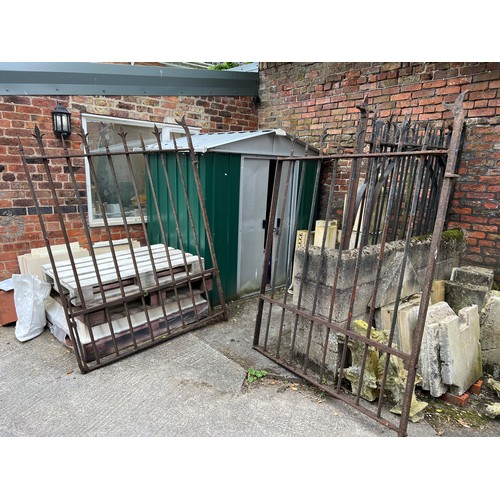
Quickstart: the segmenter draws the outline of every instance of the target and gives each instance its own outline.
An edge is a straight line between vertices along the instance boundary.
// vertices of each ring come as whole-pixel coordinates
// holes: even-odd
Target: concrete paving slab
[[[73,353],[46,331],[40,336],[26,343],[17,342],[12,326],[0,328],[0,436],[82,436],[249,437],[340,437],[395,436],[395,432],[385,428],[342,402],[322,395],[251,348],[256,308],[256,298],[230,304],[230,321],[213,325],[184,335],[85,375],[80,373]],[[425,422],[409,423],[409,436],[436,436],[434,429]],[[251,384],[244,383],[248,367],[267,370],[271,373],[264,380]],[[388,414],[396,423],[398,417]]]

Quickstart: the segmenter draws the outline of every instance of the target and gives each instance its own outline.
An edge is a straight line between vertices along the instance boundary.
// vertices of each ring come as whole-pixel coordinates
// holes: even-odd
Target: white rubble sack
[[[17,316],[17,320],[15,330],[15,336],[19,341],[24,342],[32,339],[38,336],[44,331],[46,324],[46,319],[44,303],[49,296],[51,288],[50,283],[45,283],[35,276],[27,274],[14,274],[12,277],[14,288],[14,302]]]

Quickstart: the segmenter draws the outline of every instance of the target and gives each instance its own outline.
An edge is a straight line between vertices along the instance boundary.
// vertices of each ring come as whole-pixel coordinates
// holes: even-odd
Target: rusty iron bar
[[[340,334],[344,335],[385,352],[399,357],[404,360],[409,360],[410,355],[404,352],[384,344],[360,334],[352,330],[349,330],[329,320],[325,319],[318,315],[313,315],[305,310],[289,304],[285,304],[276,298],[272,299],[268,296],[264,294],[259,295],[259,300],[266,302],[270,302],[281,307],[294,315],[303,318],[308,321],[312,321],[320,325],[336,331]]]
[[[75,153],[60,155],[50,155],[44,154],[35,156],[31,155],[26,157],[27,159],[46,160],[52,160],[74,158],[83,158],[81,159],[115,156],[123,156],[124,152],[122,151],[96,152],[98,151],[91,152],[87,153]],[[137,155],[151,155],[164,152],[169,152],[172,150],[163,148],[155,149],[148,149],[143,146],[142,149],[135,149],[129,150],[128,154],[132,156]],[[189,152],[189,148],[181,148],[178,152]]]
[[[168,173],[165,155],[161,154],[161,163],[165,179],[170,206],[174,220],[177,236],[182,254],[184,264],[185,272],[188,273],[188,266],[186,258],[183,240],[179,222],[177,210],[175,206],[175,202]],[[195,314],[197,320],[198,318],[198,314],[193,293],[191,282],[189,280],[188,284]],[[161,141],[160,132],[156,125],[155,126],[153,134],[155,135],[159,149],[161,148]],[[185,325],[185,321],[181,312],[181,320]],[[179,300],[178,294],[176,299]],[[171,266],[170,261],[169,262],[169,266]],[[179,310],[180,308],[180,301],[179,303]],[[161,225],[161,219],[159,221]]]
[[[151,247],[147,229],[139,192],[137,188],[137,184],[132,165],[129,153],[129,149],[126,140],[126,134],[122,126],[118,134],[122,141],[127,164],[131,179],[135,198],[136,198],[139,212],[140,219],[146,245],[152,266],[152,270],[156,286],[159,286],[160,283],[157,270],[156,265]],[[165,307],[165,303],[163,294],[159,292],[158,296],[165,318],[167,314]],[[135,337],[131,323],[129,326],[132,333],[134,345],[135,345]],[[167,245],[165,244],[167,256],[169,254]],[[127,316],[130,324],[130,318],[128,313]],[[182,318],[182,312],[180,312],[181,316]],[[179,305],[179,311],[180,309],[180,302]]]
[[[339,244],[337,251],[337,255],[334,278],[332,286],[332,290],[329,307],[328,321],[332,322],[334,307],[336,302],[338,281],[340,274],[340,270],[342,263],[342,259],[345,237],[346,239],[346,232],[342,229]],[[328,325],[325,336],[325,346],[320,367],[320,380],[323,380],[324,373],[326,366],[326,357],[331,329]],[[349,180],[347,196],[352,196],[353,190],[351,189],[354,179],[351,169],[351,172]],[[339,370],[338,364],[335,369],[333,382],[335,383],[335,379],[336,375]],[[345,228],[344,223],[347,216],[346,212],[343,213],[343,222],[342,227]],[[348,349],[344,342],[342,349]],[[340,386],[338,386],[336,390],[340,391]],[[341,357],[344,356],[343,352]]]
[[[298,162],[298,167],[300,174],[300,178],[298,186],[298,198],[295,210],[295,215],[294,222],[292,226],[292,235],[296,236],[298,229],[299,216],[302,205],[302,196],[306,167],[302,162]],[[295,250],[295,243],[290,257],[289,264],[290,272],[287,273],[287,279],[285,285],[283,301],[286,305],[288,296],[289,289],[293,280],[293,262]],[[276,356],[279,356],[283,331],[285,315],[285,310],[283,307],[281,315],[276,351]],[[306,144],[306,155],[308,148]]]
[[[362,256],[364,247],[368,245],[372,223],[373,206],[378,197],[377,190],[377,185],[379,181],[379,174],[383,175],[386,158],[384,158],[381,166],[374,160],[371,166],[368,179],[369,179],[367,194],[366,206],[364,227],[362,231],[361,243],[358,249],[358,255],[356,260],[355,279],[352,290],[350,306],[349,310],[347,328],[350,330],[354,305],[356,297],[356,291],[361,265]],[[365,345],[360,371],[360,376],[356,393],[356,404],[359,404],[364,376],[365,369],[368,350],[368,346]],[[371,324],[373,317],[368,323],[366,336],[370,339],[371,331]],[[377,276],[375,277],[374,289],[377,290]],[[380,143],[374,143],[375,150],[380,147]],[[393,121],[389,121],[389,133]]]
[[[325,226],[322,238],[320,254],[320,269],[323,269],[325,260],[325,247],[328,234],[329,224],[332,214],[332,205],[336,183],[337,165],[337,161],[333,161],[331,180],[325,218]],[[313,333],[313,321],[310,322],[305,358],[302,371],[307,374],[309,359],[309,354]],[[312,315],[315,315],[317,306],[320,281],[319,276],[315,283],[314,294],[312,309]],[[304,275],[301,286],[306,279],[306,275]],[[327,349],[327,343],[324,348]]]
[[[38,199],[25,154],[24,148],[19,138],[18,142],[18,146],[20,153],[29,188],[33,198],[35,209],[42,233],[42,236],[46,246],[50,263],[54,270],[56,267],[54,256],[50,245],[50,241],[43,217],[40,205]],[[80,347],[77,341],[77,338],[75,325],[69,313],[69,308],[67,305],[67,299],[63,294],[61,298],[62,299],[64,312],[67,324],[68,324],[70,338],[74,346],[79,350]],[[58,276],[56,272],[55,277],[55,282],[58,290],[63,290]],[[79,356],[77,356],[77,360],[79,368],[83,372],[85,368],[81,361]],[[37,125],[35,128],[35,134],[41,135]]]
[[[71,161],[64,137],[61,137],[62,145],[64,150],[68,155],[66,162],[75,193],[78,207],[82,207],[79,211],[80,217],[87,241],[89,251],[95,270],[99,289],[103,303],[106,301],[104,286],[101,278],[101,274],[98,268],[95,252],[87,220],[84,213],[83,204],[75,177],[73,165]],[[109,326],[111,335],[112,337],[116,355],[119,355],[119,350],[108,309],[104,309],[107,322]],[[74,319],[77,315],[77,311],[71,306],[71,314]],[[93,345],[94,355],[98,358],[97,350],[94,341]],[[132,328],[131,322],[128,313],[127,316],[130,328]],[[124,297],[124,291],[120,280],[121,292]],[[87,324],[90,333],[93,325]],[[55,273],[57,272],[55,268],[53,268]],[[90,339],[93,339],[92,334]]]
[[[277,160],[276,167],[270,208],[268,220],[275,221],[278,202],[278,195],[283,163],[283,161]],[[261,297],[265,296],[266,288],[266,275],[268,263],[271,256],[273,233],[272,231],[268,231],[266,237],[266,242],[265,246],[263,267],[260,288],[260,295]],[[257,346],[259,342],[262,320],[264,304],[264,300],[259,300],[254,333],[253,346]]]
[[[388,236],[389,224],[396,187],[396,183],[394,181],[391,185],[382,235],[377,262],[374,284],[370,301],[370,311],[367,323],[367,329],[366,336],[370,338],[375,315],[376,301],[378,289],[378,282],[380,278],[387,237]],[[359,399],[362,385],[363,384],[366,364],[368,351],[368,345],[365,345],[360,372],[358,387],[358,392],[355,403],[359,403]],[[401,151],[403,147],[403,140],[405,131],[407,124],[407,117],[405,117],[401,126],[401,132],[397,149]],[[379,401],[379,406],[381,406],[381,401],[383,401],[385,389],[385,384],[388,371],[384,370],[382,385],[383,389],[380,390]],[[388,345],[392,347],[392,338],[394,334],[394,330],[390,329]],[[397,178],[399,167],[396,163],[395,168],[394,178]],[[387,357],[389,360],[390,353]]]
[[[409,212],[409,222],[406,235],[404,251],[399,273],[399,277],[396,295],[396,299],[394,303],[394,310],[391,322],[388,341],[388,345],[391,346],[394,338],[397,319],[403,286],[405,271],[410,249],[414,219],[417,210],[420,190],[424,168],[424,162],[420,160],[415,177],[418,181],[413,184],[414,190],[411,204]],[[385,359],[384,373],[381,384],[381,392],[385,392],[386,381],[389,369],[390,359],[389,355]],[[423,148],[427,147],[429,127],[427,125],[423,142]],[[382,410],[382,402],[379,400],[377,414],[380,415]],[[411,397],[409,402],[403,400],[403,407],[407,404],[409,409],[411,402]],[[408,194],[411,196],[411,192]],[[415,363],[419,360],[417,359]]]
[[[365,99],[361,104],[357,106],[361,113],[356,136],[356,144],[354,149],[354,153],[359,155],[362,154],[365,144],[369,111],[367,105],[366,97]],[[346,209],[348,214],[345,223],[346,239],[345,237],[344,245],[348,245],[343,249],[348,249],[355,221],[355,198],[353,197],[348,200]],[[359,179],[361,168],[361,157],[358,158],[353,156],[355,159],[352,164],[351,168],[354,172],[353,175],[354,179]],[[357,192],[357,183],[354,187]]]
[[[345,153],[332,155],[322,154],[324,155],[298,156],[294,157],[295,160],[307,160],[350,159],[368,158],[373,157],[390,156],[418,156],[422,154],[420,151],[406,151],[399,154],[394,152],[380,153]],[[88,158],[116,156],[122,156],[124,152],[114,152],[110,151],[109,153],[103,152],[101,153],[97,152],[86,154],[73,154],[69,155],[72,158]],[[68,155],[43,155],[40,156],[26,155],[27,160],[42,160],[67,159]],[[129,155],[143,154],[150,155],[163,152],[170,152],[170,149],[153,149],[144,151],[140,150],[130,150]],[[437,149],[427,151],[427,154],[447,156],[447,149]],[[189,148],[181,148],[178,152],[189,152]],[[289,157],[278,157],[277,160],[289,160]]]
[[[227,321],[228,317],[228,313],[220,277],[220,273],[216,257],[212,233],[210,228],[210,224],[204,201],[203,192],[200,179],[198,162],[194,148],[190,131],[186,123],[185,116],[183,116],[180,120],[176,120],[179,125],[181,125],[186,135],[192,167],[194,177],[203,220],[208,244],[214,270],[214,274],[221,308],[223,312],[223,318]]]
[[[348,153],[324,155],[320,156],[316,155],[307,157],[303,156],[297,156],[292,159],[299,160],[323,160],[346,159],[350,160],[353,159],[375,158],[388,157],[416,157],[429,155],[436,156],[446,156],[448,150],[438,149],[440,150],[429,150],[424,151],[420,150],[414,151],[388,152],[362,153]],[[290,157],[283,156],[276,159],[283,161],[290,160]]]
[[[271,250],[271,260],[274,254],[274,263],[271,264],[272,279],[271,280],[271,297],[274,297],[276,285],[276,278],[280,253],[283,230],[285,218],[285,211],[287,206],[289,193],[290,181],[294,163],[288,161],[288,170],[285,183],[284,194],[282,201],[279,219],[283,222],[274,229],[275,219],[269,219],[269,225],[274,228],[271,232],[276,234],[277,238],[275,251]],[[266,332],[264,342],[265,347],[267,350],[268,335],[272,312],[272,303],[269,303],[269,308],[267,318]],[[293,157],[295,142],[295,137],[292,140],[290,157]],[[286,286],[284,292],[286,296]]]
[[[343,251],[349,247],[350,240],[351,236],[346,231],[348,217],[348,213],[344,209],[343,216],[342,229],[338,248],[335,272],[330,300],[328,320],[332,320],[337,293],[337,288],[342,260]],[[355,199],[355,194],[358,187],[359,178],[358,173],[351,168],[350,171],[346,199],[346,206],[350,206],[353,204],[352,200]],[[338,376],[338,381],[342,378],[336,374],[342,371],[342,367],[345,363],[345,358],[347,354],[347,337],[345,333],[345,341],[342,345],[341,363],[336,365],[333,382],[335,383],[335,377]],[[320,380],[322,380],[326,366],[326,356],[331,328],[327,327],[325,338],[325,345],[320,370]],[[340,392],[340,383],[337,384],[337,392]]]
[[[429,214],[429,220],[426,226],[425,233],[430,233],[431,226],[433,228],[435,221],[438,208],[439,195],[440,195],[444,173],[446,165],[442,160],[442,158],[439,158],[437,163],[436,170],[436,175],[434,180],[431,205],[431,210]]]
[[[122,199],[120,194],[117,195],[118,203],[126,237],[129,248],[133,266],[136,274],[139,278],[137,281],[137,286],[142,294],[141,301],[144,311],[146,320],[148,327],[150,336],[152,342],[154,339],[153,330],[149,313],[145,299],[146,293],[143,286],[136,259],[126,215]],[[113,159],[113,157],[109,156],[107,158],[111,173],[118,193],[119,193],[119,183]],[[106,151],[109,151],[109,145],[105,136],[103,138]],[[134,340],[135,338],[135,333],[132,328],[131,333]],[[168,256],[168,248],[166,252]],[[139,204],[140,200],[138,200]]]
[[[316,170],[316,174],[313,193],[313,199],[311,205],[308,225],[308,229],[304,253],[303,276],[307,276],[309,264],[309,249],[311,242],[311,236],[313,224],[315,216],[315,208],[319,190],[319,186],[321,167],[321,163],[317,161]],[[298,324],[298,317],[295,318],[291,342],[291,356],[293,359],[295,347],[296,335]],[[300,284],[297,305],[298,309],[301,307],[303,291],[305,279],[302,279]],[[277,187],[279,190],[279,185]]]
[[[410,409],[411,398],[416,377],[417,366],[429,303],[440,241],[445,222],[452,185],[457,176],[455,171],[460,149],[460,145],[465,118],[465,113],[462,105],[465,95],[465,91],[459,95],[454,103],[445,105],[447,109],[452,111],[454,118],[452,135],[450,140],[449,151],[436,219],[429,252],[429,255],[422,288],[422,293],[414,335],[411,356],[408,366],[408,378],[405,392],[401,418],[401,433],[406,435]]]
[[[186,182],[180,159],[180,155],[175,137],[173,137],[174,149],[176,160],[177,169],[181,180],[181,184],[183,189],[183,193],[186,204],[190,226],[194,242],[200,270],[205,269],[205,264],[202,260],[198,236],[196,230],[192,210],[189,201],[189,197],[186,185]],[[206,296],[209,313],[210,316],[212,313],[212,307],[208,292]],[[207,285],[205,277],[205,272],[202,275],[203,290],[207,290]]]
[[[378,244],[380,231],[380,227],[385,209],[387,212],[387,206],[384,207],[387,197],[388,185],[392,186],[395,181],[395,165],[401,163],[401,158],[391,158],[388,163],[388,167],[380,174],[381,178],[377,184],[378,192],[382,191],[382,195],[377,194],[377,207],[375,217],[375,223],[371,240],[371,244]],[[407,116],[405,116],[400,127],[395,122],[395,132],[394,139],[395,142],[390,145],[384,145],[381,141],[381,147],[386,148],[383,150],[387,151],[389,147],[395,147],[397,151],[402,151],[403,149],[404,138],[406,137],[408,124],[409,121]]]
[[[393,431],[400,432],[400,428],[388,420],[381,417],[366,407],[355,403],[351,397],[333,389],[329,386],[318,382],[314,378],[300,370],[295,366],[286,362],[281,358],[272,355],[267,351],[259,346],[253,346],[256,350],[271,360],[310,383],[334,398],[340,400]]]
[[[355,266],[350,300],[346,326],[346,330],[350,330],[353,317],[353,311],[357,293],[357,286],[363,253],[363,249],[366,245],[369,235],[371,220],[370,216],[374,199],[374,191],[377,179],[377,164],[373,161],[368,165],[366,182],[367,186],[365,207],[364,212],[360,214],[360,220],[363,220],[363,226],[360,239]],[[337,389],[339,389],[343,378],[343,371],[345,367],[348,345],[347,337],[343,346],[343,350],[339,373],[339,379],[337,383]],[[356,398],[356,404],[359,404],[361,388],[361,383],[359,383]],[[349,237],[348,227],[345,234]],[[375,145],[375,150],[379,146]]]
[[[104,203],[99,189],[95,189],[96,195],[102,216],[106,235],[109,245],[114,267],[118,278],[118,283],[122,297],[126,296],[122,281],[121,275],[110,229]],[[88,160],[90,178],[96,187],[98,185],[97,176],[94,163],[93,158],[89,157]],[[90,153],[90,147],[87,140],[88,134],[81,128],[80,132],[83,148],[86,153]],[[133,333],[133,329],[127,303],[125,300],[124,307],[126,312],[127,322],[131,331]],[[134,348],[137,348],[135,337],[132,333],[132,339]],[[96,363],[100,365],[100,357],[96,355]],[[112,321],[109,321],[110,331],[113,331]],[[117,357],[122,355],[121,353],[117,353]],[[95,268],[98,273],[98,268],[96,264]],[[86,362],[87,372],[89,368]],[[95,347],[95,343],[92,343],[93,347]],[[87,310],[84,306],[83,311]]]
[[[161,221],[161,213],[155,187],[151,173],[151,169],[146,152],[146,147],[142,135],[140,137],[142,150],[144,154],[143,157],[145,164],[145,170],[146,172],[154,207],[158,221]],[[175,279],[168,250],[169,246],[168,241],[163,224],[159,224],[161,239],[165,247],[167,256],[167,261],[169,265],[169,273],[172,278],[174,294],[180,312],[181,308],[178,287],[178,280]],[[167,321],[166,324],[167,334],[169,333],[170,329]],[[180,313],[182,323],[184,323],[184,319],[182,313]],[[163,304],[163,297],[161,297],[162,301]],[[158,293],[162,296],[164,294]],[[158,292],[160,292],[159,288]]]
[[[54,207],[65,244],[73,274],[76,278],[77,289],[81,299],[83,307],[85,307],[85,298],[79,281],[77,277],[76,265],[71,248],[68,233],[67,233],[61,208],[50,168],[49,161],[44,159],[42,163],[45,171],[54,203]],[[45,154],[45,151],[41,134],[37,126],[34,135],[41,154]],[[91,326],[87,324],[89,328],[89,332],[94,353],[97,357],[97,350]],[[68,301],[70,312],[70,317],[72,308],[71,301]],[[62,288],[58,288],[59,294],[63,293]],[[53,267],[54,275],[58,271]],[[81,347],[78,343],[77,350]]]

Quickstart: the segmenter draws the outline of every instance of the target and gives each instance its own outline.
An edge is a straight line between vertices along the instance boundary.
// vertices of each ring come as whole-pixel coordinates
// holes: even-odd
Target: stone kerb
[[[378,280],[376,274],[380,245],[366,246],[362,251],[356,291],[356,299],[353,305],[353,318],[367,320],[373,289],[377,285],[376,308],[394,303],[396,299],[399,276],[404,257],[404,241],[395,241],[385,245],[381,271]],[[304,277],[305,248],[297,248],[295,255],[295,265],[294,304],[297,305],[300,287],[303,286],[301,297],[301,307],[309,311],[313,310],[316,282],[319,281],[315,312],[328,319],[338,256],[338,250],[325,249],[322,257],[321,248],[312,246],[309,250],[307,269]],[[412,239],[405,268],[401,299],[420,293],[423,278],[427,264],[430,245],[430,237]],[[332,319],[342,326],[348,317],[358,252],[356,249],[342,252],[341,265],[336,290],[336,296]],[[453,269],[458,266],[463,246],[463,234],[451,236],[445,231],[440,247],[437,261],[435,279],[448,279]]]

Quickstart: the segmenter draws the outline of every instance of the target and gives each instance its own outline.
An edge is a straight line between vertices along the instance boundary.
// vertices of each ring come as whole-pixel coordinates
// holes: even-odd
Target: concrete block
[[[441,375],[441,360],[439,354],[440,350],[439,341],[439,323],[434,323],[425,326],[421,347],[417,371],[422,377],[421,385],[423,389],[429,391],[433,397],[439,397],[445,393],[449,388],[443,383]]]
[[[425,323],[418,365],[418,372],[422,378],[421,386],[424,390],[428,390],[433,397],[439,397],[448,391],[448,387],[444,382],[442,378],[442,362],[440,354],[440,323],[448,318],[456,318],[456,315],[445,301],[429,306]],[[416,324],[416,318],[418,314],[419,306],[415,306],[411,309],[412,314],[408,316],[408,323],[406,330],[412,334]]]
[[[485,304],[487,296],[490,291],[488,287],[478,285],[462,283],[454,281],[445,281],[445,300],[450,306],[456,314],[463,308],[476,305],[480,311]]]
[[[480,334],[483,365],[489,372],[493,373],[500,370],[500,292],[496,291],[491,291],[488,296],[485,306],[481,312],[480,319]]]
[[[487,287],[490,291],[493,284],[494,278],[494,273],[493,269],[486,268],[475,266],[463,266],[453,269],[451,280],[453,281],[470,285],[483,286]]]
[[[377,269],[380,250],[380,245],[367,246],[363,249],[360,258],[358,250],[354,249],[343,251],[341,256],[337,284],[337,304],[334,321],[341,322],[347,318],[356,265],[359,257],[360,264],[353,315],[358,318],[369,308],[374,288],[377,287],[376,308],[395,302],[400,272],[402,268],[405,245],[405,241],[395,241],[386,244],[379,277],[377,282]],[[304,248],[298,248],[295,253],[294,274],[294,291],[301,280],[305,284],[309,283],[313,286],[306,285],[310,294],[314,288],[314,284],[317,280],[323,287],[320,292],[321,302],[327,302],[326,306],[320,306],[320,311],[328,308],[332,287],[335,280],[339,251],[334,249],[324,249],[323,254],[320,248],[311,246],[306,257]],[[405,267],[402,294],[402,299],[420,292],[429,256],[430,238],[414,238],[411,243]],[[462,238],[446,236],[448,232],[444,232],[437,258],[435,279],[450,279],[451,272],[458,264],[463,243]]]
[[[337,232],[337,220],[330,220],[328,224],[327,234],[325,244],[325,248],[335,248],[336,244]],[[315,227],[314,241],[313,245],[318,247],[322,246],[325,230],[326,224],[326,220],[317,220]]]
[[[445,301],[445,281],[443,280],[433,280],[431,292],[431,303],[434,304],[436,303]]]
[[[317,372],[325,360],[324,368],[330,375],[335,374],[334,377],[336,376],[339,359],[339,343],[337,335],[334,331],[330,330],[328,336],[328,345],[327,342],[327,328],[323,326],[314,324],[311,332],[309,320],[300,319],[295,338],[295,353],[299,356],[299,361],[304,361],[307,354],[309,360],[308,367],[310,370]]]
[[[480,335],[478,307],[474,305],[460,310],[458,318],[449,316],[441,321],[439,330],[440,354],[442,365],[441,371],[443,382],[450,386],[449,392],[455,395],[463,395],[482,375],[482,362],[481,349],[479,341]]]
[[[395,326],[393,345],[406,353],[410,353],[413,340],[413,334],[418,316],[418,307],[420,303],[420,296],[416,295],[408,300],[400,303],[399,305],[397,318]],[[379,329],[390,331],[394,315],[395,303],[389,305],[383,306],[378,310],[380,311],[376,318],[380,324]]]

